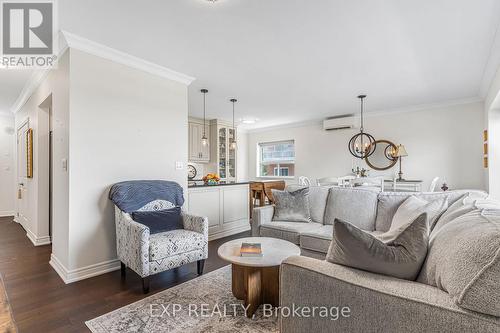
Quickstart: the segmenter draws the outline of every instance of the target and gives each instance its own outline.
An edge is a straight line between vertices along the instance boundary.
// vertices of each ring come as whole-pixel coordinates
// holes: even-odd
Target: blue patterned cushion
[[[155,234],[172,230],[183,229],[183,224],[180,207],[176,207],[170,209],[155,211],[137,211],[132,213],[132,219],[137,222],[141,224],[146,225],[150,230],[150,234]]]

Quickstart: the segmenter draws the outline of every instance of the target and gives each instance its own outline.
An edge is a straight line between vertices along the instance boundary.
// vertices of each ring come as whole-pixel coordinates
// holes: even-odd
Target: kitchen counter
[[[216,185],[204,185],[202,181],[198,181],[193,185],[188,185],[187,196],[187,201],[188,211],[194,215],[207,217],[209,226],[208,230],[209,240],[217,239],[250,230],[249,215],[249,182],[233,182],[223,183]]]
[[[238,185],[247,185],[251,183],[249,182],[220,182],[219,184],[211,185],[203,184],[205,183],[201,180],[189,180],[188,183],[188,188],[192,188],[211,187],[227,186]]]

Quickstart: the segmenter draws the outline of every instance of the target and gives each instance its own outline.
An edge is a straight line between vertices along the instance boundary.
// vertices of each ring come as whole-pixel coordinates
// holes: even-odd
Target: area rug
[[[0,332],[9,333],[13,333],[17,332],[16,326],[14,322],[8,298],[6,292],[2,276],[0,274]]]
[[[253,318],[246,318],[243,302],[233,296],[231,290],[231,270],[229,265],[219,269],[116,310],[86,322],[87,327],[94,333],[133,332],[252,332],[260,333],[265,332],[278,332],[278,321],[276,316],[265,315],[262,307],[254,314]]]

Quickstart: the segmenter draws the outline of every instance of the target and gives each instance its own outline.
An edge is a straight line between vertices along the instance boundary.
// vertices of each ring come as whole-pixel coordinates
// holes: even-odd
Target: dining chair
[[[356,178],[355,176],[351,175],[345,175],[347,176],[338,177],[338,183],[340,187],[351,187],[353,186],[353,182]]]
[[[312,185],[310,179],[308,177],[304,176],[300,176],[298,181],[299,185],[306,186],[308,187]]]
[[[435,177],[431,182],[429,188],[429,192],[434,192],[437,185],[438,180],[439,182],[439,177]]]
[[[339,179],[336,177],[323,177],[325,178],[321,178],[317,179],[317,185],[320,186],[335,186],[339,185]]]
[[[384,177],[380,176],[381,177],[365,177],[357,178],[351,181],[351,183],[356,184],[358,184],[358,186],[367,187],[376,187],[380,188],[383,193],[384,189]]]

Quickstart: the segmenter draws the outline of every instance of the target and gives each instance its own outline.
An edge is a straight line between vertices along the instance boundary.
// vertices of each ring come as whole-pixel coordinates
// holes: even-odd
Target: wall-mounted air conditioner
[[[351,114],[349,115],[345,115],[332,117],[328,118],[323,121],[323,129],[326,130],[336,130],[349,129],[354,128],[356,123],[357,117]]]

